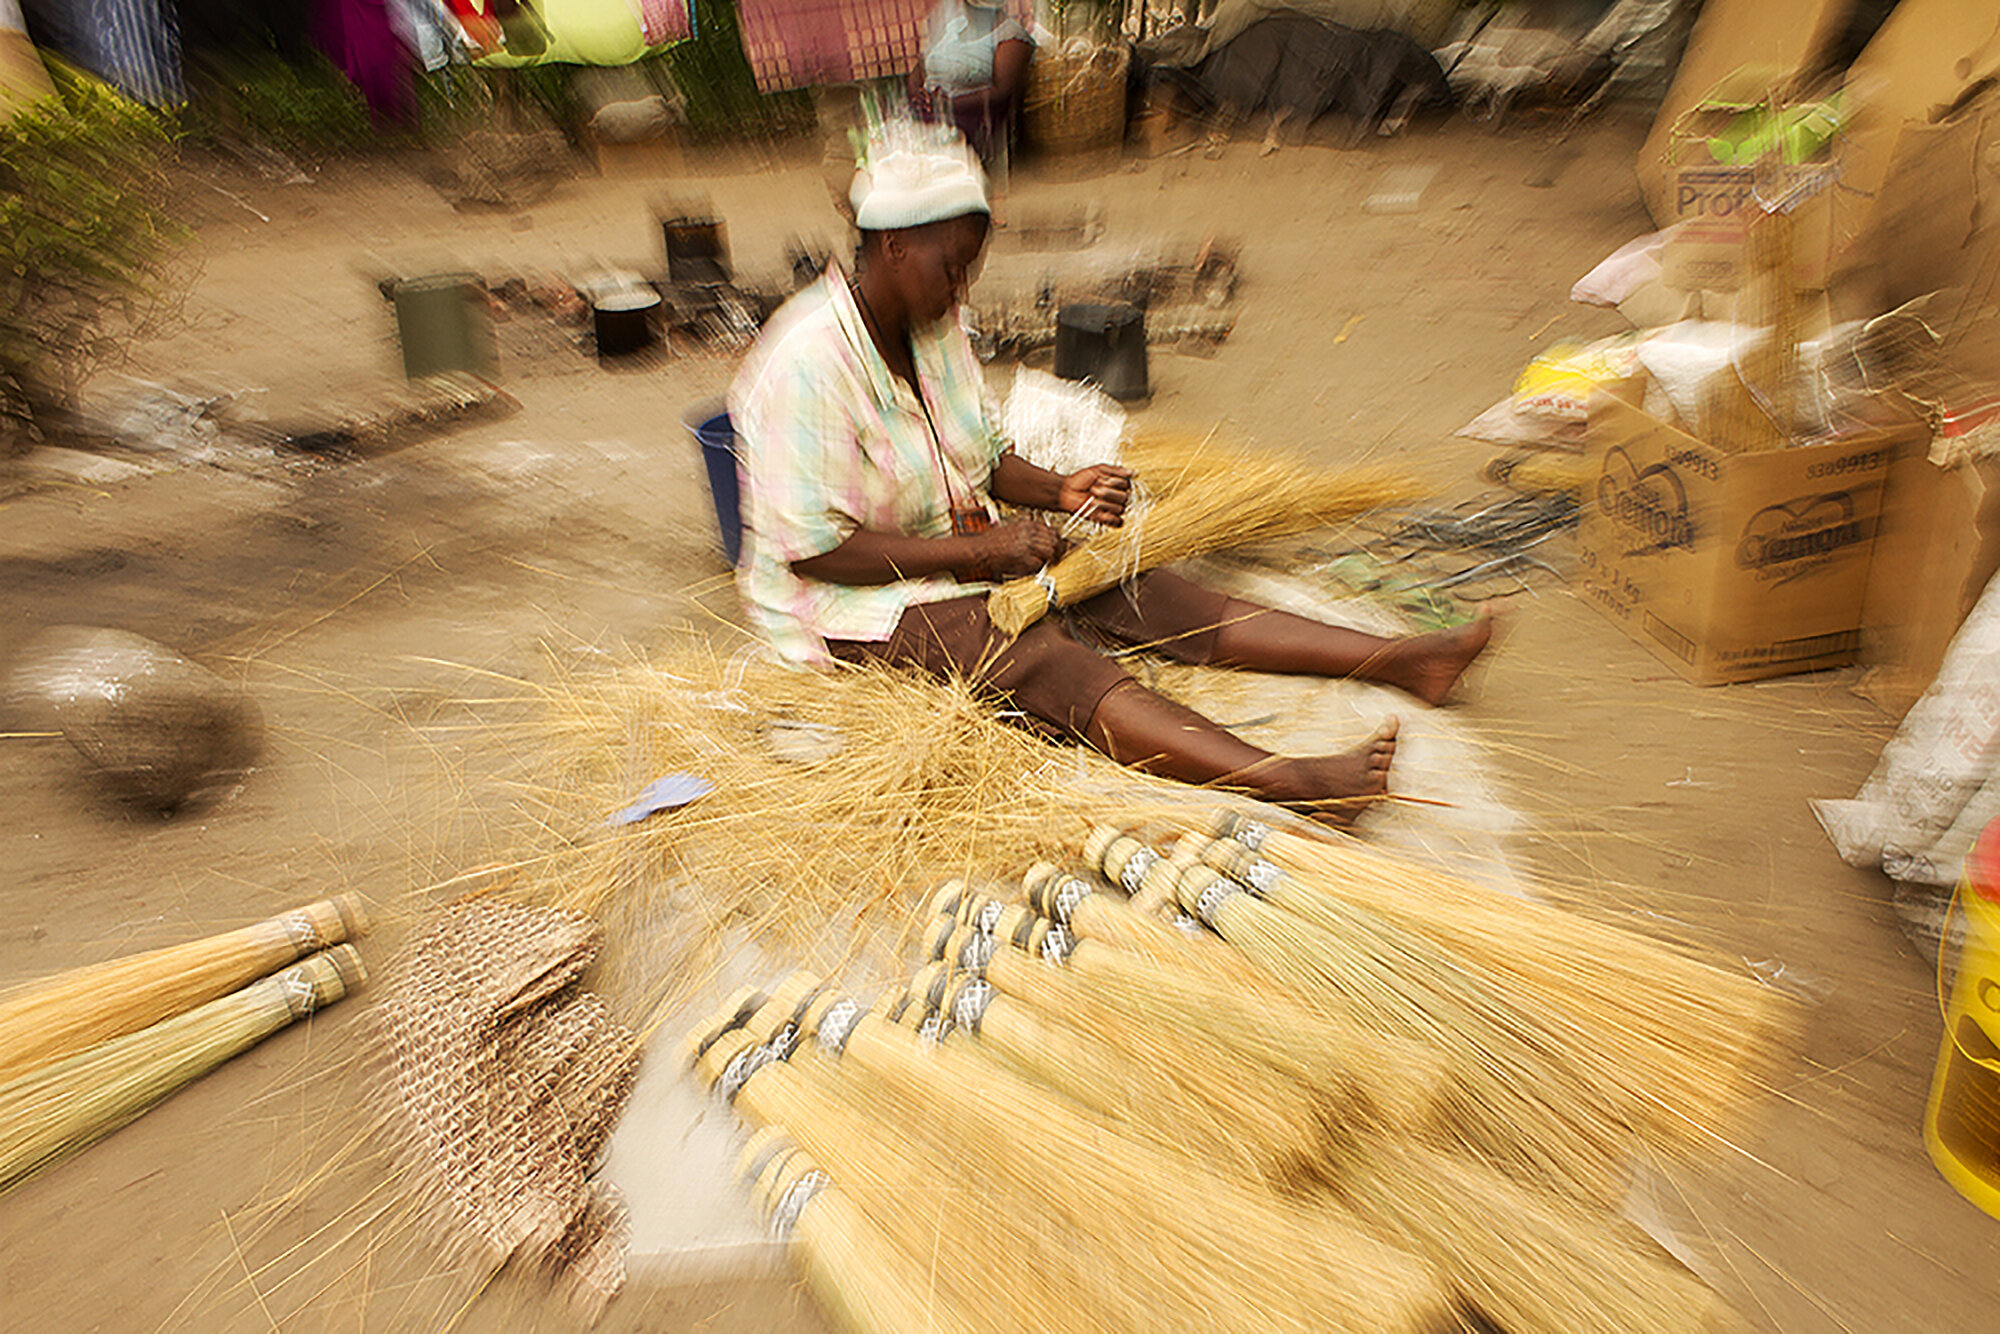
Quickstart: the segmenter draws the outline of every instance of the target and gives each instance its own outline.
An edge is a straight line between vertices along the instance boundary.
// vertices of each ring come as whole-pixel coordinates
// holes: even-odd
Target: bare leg
[[[1196,712],[1129,681],[1115,687],[1101,700],[1084,733],[1091,744],[1120,763],[1188,783],[1236,788],[1338,826],[1351,824],[1365,804],[1386,794],[1388,772],[1395,753],[1396,721],[1392,719],[1362,746],[1339,756],[1282,757],[1249,744]]]
[[[1490,614],[1484,611],[1474,621],[1449,631],[1391,639],[1324,623],[1232,598],[1216,641],[1214,664],[1275,673],[1351,678],[1395,686],[1431,705],[1441,704],[1466,668],[1488,646],[1493,630]]]

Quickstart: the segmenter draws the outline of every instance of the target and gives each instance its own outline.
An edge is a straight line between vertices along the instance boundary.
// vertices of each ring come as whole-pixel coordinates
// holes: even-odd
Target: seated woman
[[[1007,145],[1017,104],[1033,50],[1033,40],[1019,22],[1005,15],[1002,0],[940,0],[928,27],[924,54],[907,79],[912,106],[926,119],[955,125],[983,162],[990,165]]]
[[[986,581],[1034,574],[1058,553],[1058,533],[1035,516],[994,522],[991,502],[1069,515],[1090,504],[1092,518],[1118,523],[1131,491],[1128,469],[1097,464],[1063,476],[1028,463],[995,435],[985,410],[980,368],[955,313],[988,234],[987,199],[977,165],[963,146],[910,137],[897,149],[876,148],[850,193],[862,239],[858,274],[830,271],[772,318],[731,389],[732,416],[743,444],[748,528],[739,584],[755,624],[784,658],[800,663],[881,662],[966,678],[1052,729],[1084,741],[1123,763],[1194,784],[1228,786],[1341,825],[1385,792],[1396,739],[1395,719],[1348,754],[1284,757],[1254,747],[1201,715],[1148,690],[1099,648],[1141,645],[1181,662],[1360,679],[1394,685],[1431,704],[1440,703],[1491,636],[1486,619],[1443,633],[1388,640],[1245,603],[1160,570],[1088,600],[1008,641],[987,618]]]

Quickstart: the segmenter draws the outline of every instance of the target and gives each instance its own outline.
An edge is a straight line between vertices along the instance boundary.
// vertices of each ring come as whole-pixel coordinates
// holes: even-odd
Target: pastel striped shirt
[[[990,586],[937,577],[861,587],[802,578],[789,564],[834,550],[859,528],[925,538],[950,534],[952,504],[993,513],[988,488],[992,468],[1005,447],[990,423],[981,371],[964,328],[952,317],[910,335],[922,401],[890,371],[870,337],[846,277],[832,267],[822,279],[789,301],[766,326],[731,387],[730,409],[740,448],[746,530],[737,580],[753,623],[784,659],[798,664],[825,662],[827,639],[878,642],[888,639],[908,606],[981,592]]]

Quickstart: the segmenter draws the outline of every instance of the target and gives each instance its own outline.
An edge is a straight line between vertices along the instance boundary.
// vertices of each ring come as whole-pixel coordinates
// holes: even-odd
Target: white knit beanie
[[[984,174],[971,150],[961,141],[905,134],[871,141],[866,162],[857,172],[849,192],[857,227],[867,232],[918,226],[961,216],[990,213]]]

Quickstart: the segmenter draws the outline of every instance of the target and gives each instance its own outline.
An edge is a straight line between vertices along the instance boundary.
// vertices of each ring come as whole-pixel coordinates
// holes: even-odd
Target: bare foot
[[[1283,806],[1339,829],[1351,826],[1366,807],[1387,794],[1389,771],[1395,757],[1399,720],[1392,716],[1362,745],[1339,755],[1304,757],[1291,761],[1284,790],[1265,794]]]
[[[1431,706],[1441,706],[1471,663],[1478,658],[1492,640],[1495,624],[1492,609],[1483,606],[1472,621],[1452,629],[1398,640],[1389,651],[1383,675],[1388,680]]]

